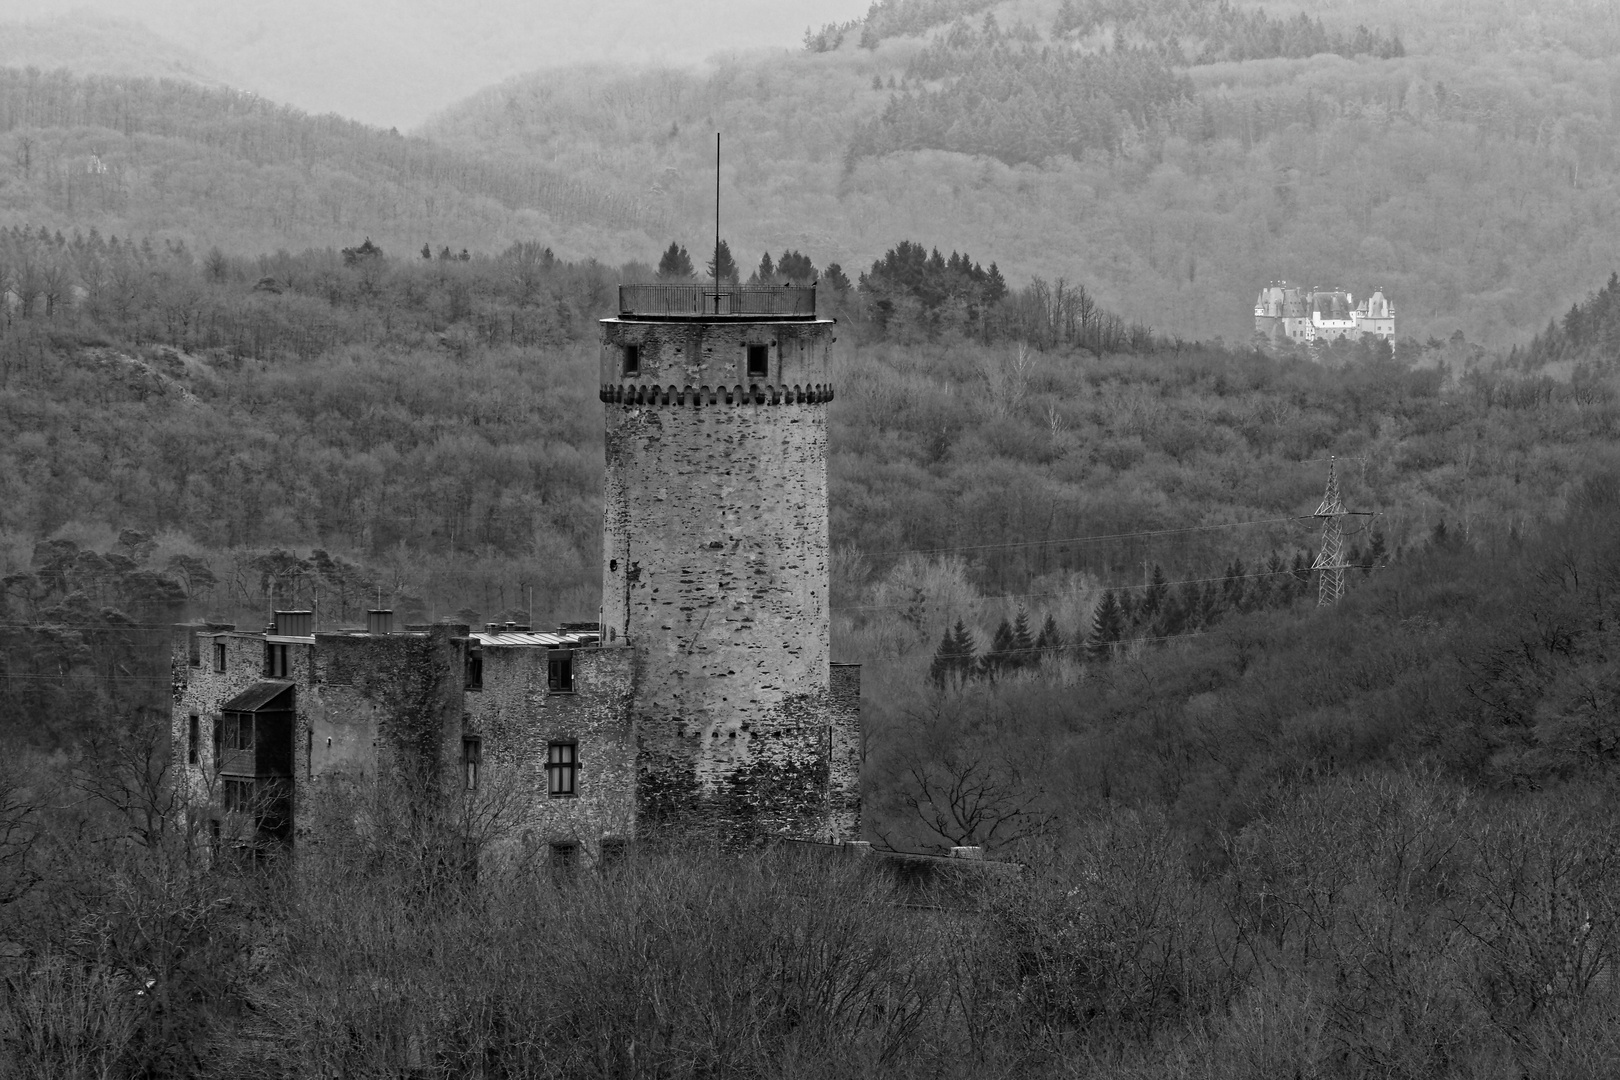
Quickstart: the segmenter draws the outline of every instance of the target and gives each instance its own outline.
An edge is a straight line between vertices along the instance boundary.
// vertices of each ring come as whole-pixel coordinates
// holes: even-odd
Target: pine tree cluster
[[[979,654],[972,634],[960,619],[944,636],[930,664],[930,678],[938,686],[960,685],[974,679],[993,680],[1012,671],[1039,667],[1043,662],[1065,656],[1105,663],[1133,642],[1160,642],[1179,635],[1204,632],[1228,614],[1285,608],[1314,596],[1317,580],[1311,553],[1301,549],[1289,560],[1277,551],[1251,568],[1235,558],[1218,578],[1169,582],[1161,566],[1154,563],[1147,586],[1105,591],[1092,613],[1090,625],[1074,636],[1072,644],[1049,613],[1037,635],[1031,636],[1027,612],[1021,609],[1013,621],[1002,620],[984,654]],[[1365,575],[1389,561],[1383,533],[1373,529],[1366,549],[1352,545],[1346,560]]]

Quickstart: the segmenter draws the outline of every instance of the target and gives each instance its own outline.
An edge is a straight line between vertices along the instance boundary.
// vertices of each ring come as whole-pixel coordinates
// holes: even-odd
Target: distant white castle
[[[1324,342],[1342,339],[1355,341],[1367,336],[1382,338],[1393,344],[1395,336],[1395,309],[1379,289],[1357,306],[1352,293],[1338,289],[1300,288],[1279,279],[1261,289],[1255,307],[1255,330],[1274,344]]]

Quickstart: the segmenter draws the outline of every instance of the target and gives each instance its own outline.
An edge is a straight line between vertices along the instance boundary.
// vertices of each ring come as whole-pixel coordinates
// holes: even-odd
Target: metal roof
[[[554,648],[598,643],[601,635],[593,633],[548,633],[517,631],[503,631],[494,633],[480,632],[471,633],[469,637],[480,644],[487,646],[525,646]]]
[[[221,711],[239,711],[246,712],[259,711],[278,697],[292,690],[294,684],[287,681],[260,681],[220,706]]]

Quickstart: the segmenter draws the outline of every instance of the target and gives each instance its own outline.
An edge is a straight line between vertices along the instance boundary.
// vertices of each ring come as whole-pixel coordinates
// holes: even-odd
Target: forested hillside
[[[0,332],[0,424],[15,434],[0,452],[0,553],[15,617],[24,622],[147,621],[117,596],[158,595],[176,613],[249,621],[276,603],[310,604],[340,623],[380,600],[416,618],[456,614],[467,620],[589,618],[597,606],[600,461],[594,318],[612,311],[614,279],[651,271],[569,262],[530,242],[490,255],[427,249],[390,254],[368,240],[343,249],[249,258],[100,236],[15,230],[0,234],[0,272],[17,301]],[[838,653],[873,665],[873,701],[904,708],[949,629],[973,638],[973,653],[1020,654],[1049,625],[1039,659],[1082,663],[1106,594],[1121,608],[1101,644],[1203,631],[1233,613],[1304,603],[1320,526],[1311,516],[1334,455],[1352,507],[1374,513],[1352,538],[1353,560],[1370,568],[1427,543],[1439,528],[1472,544],[1525,533],[1562,505],[1618,422],[1613,373],[1592,344],[1607,340],[1611,285],[1562,320],[1582,348],[1536,340],[1504,362],[1462,339],[1273,356],[1155,337],[1100,307],[1082,287],[1040,281],[1011,290],[975,259],[903,242],[824,298],[849,327],[839,350],[830,460]],[[75,574],[111,580],[109,599],[89,602]]]
[[[107,234],[138,235],[182,242],[199,251],[218,244],[230,250],[267,251],[328,245],[335,234],[365,233],[386,246],[414,249],[424,243],[490,249],[539,235],[559,245],[602,255],[650,252],[663,227],[663,212],[635,189],[576,176],[532,161],[515,162],[477,148],[463,152],[417,137],[372,128],[332,115],[315,117],[245,92],[181,81],[0,69],[0,225],[24,221],[68,230],[94,225]]]
[[[969,842],[1026,867],[918,884],[859,863],[799,863],[788,853],[639,852],[626,866],[562,873],[531,857],[461,872],[507,826],[497,803],[472,802],[446,822],[379,798],[369,811],[387,826],[301,855],[299,880],[209,857],[208,833],[166,783],[168,679],[150,625],[191,614],[252,623],[273,603],[311,604],[334,626],[378,601],[425,614],[520,618],[583,614],[598,571],[594,317],[609,303],[612,272],[523,245],[494,254],[384,253],[372,244],[266,258],[8,229],[0,263],[72,274],[0,323],[1,529],[0,933],[9,944],[0,996],[0,1070],[56,1076],[92,1066],[105,1076],[339,1074],[564,1069],[572,1075],[698,1075],[1073,1076],[1076,1060],[1109,1077],[1600,1075],[1620,1044],[1615,816],[1614,539],[1620,520],[1620,386],[1612,358],[1613,278],[1511,358],[1458,341],[1280,357],[1140,336],[1100,355],[1034,314],[1076,309],[1050,286],[973,295],[978,317],[953,323],[940,282],[977,282],[979,260],[898,246],[860,274],[894,300],[886,321],[845,310],[831,408],[835,651],[863,664],[867,828],[878,843],[927,850]],[[1350,528],[1349,593],[1335,609],[1315,607],[1316,504],[1333,454],[1348,505],[1379,514]]]
[[[1397,302],[1404,332],[1509,344],[1605,275],[1617,170],[1615,101],[1620,29],[1607,4],[1501,5],[1487,11],[1447,0],[1268,7],[1197,2],[1110,3],[1016,0],[994,5],[908,2],[878,3],[861,29],[813,31],[800,55],[722,59],[709,74],[599,70],[519,79],[479,94],[425,129],[432,137],[463,148],[495,148],[608,182],[633,178],[687,243],[704,234],[712,207],[712,131],[727,132],[723,185],[726,230],[740,250],[814,249],[845,265],[867,263],[898,236],[949,249],[994,250],[1007,277],[1081,280],[1122,316],[1182,336],[1246,341],[1255,288],[1274,277],[1341,283],[1363,295],[1379,286]]]
[[[371,236],[392,251],[427,244],[490,250],[537,236],[565,258],[651,261],[671,237],[691,246],[712,229],[712,132],[728,133],[722,179],[724,227],[746,264],[760,251],[813,250],[821,261],[864,266],[901,236],[946,249],[994,250],[1008,281],[1079,279],[1121,317],[1185,338],[1247,340],[1254,289],[1277,276],[1392,296],[1405,333],[1510,345],[1605,274],[1614,235],[1620,25],[1609,6],[1574,3],[1490,9],[1426,0],[1417,9],[1374,2],[1270,9],[1205,0],[1105,3],[1094,0],[890,0],[859,24],[811,30],[801,50],[723,56],[699,71],[623,65],[543,73],[488,88],[410,137],[298,112],[242,93],[136,79],[11,72],[0,79],[0,220],[180,240],[193,249],[270,250],[329,244],[334,229]]]

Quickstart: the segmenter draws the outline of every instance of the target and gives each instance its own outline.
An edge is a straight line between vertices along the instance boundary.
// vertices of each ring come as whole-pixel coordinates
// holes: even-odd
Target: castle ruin
[[[365,629],[319,629],[314,611],[279,611],[264,632],[211,623],[183,627],[174,648],[173,747],[181,788],[222,844],[257,851],[318,845],[334,815],[352,815],[358,793],[391,790],[430,807],[499,791],[505,844],[548,845],[554,862],[606,859],[634,839],[676,834],[738,847],[777,838],[852,841],[860,834],[859,666],[830,663],[826,441],[834,322],[816,317],[814,287],[621,286],[618,316],[601,321],[601,392],[606,430],[602,606],[597,620],[539,633],[527,626],[442,623],[395,628],[390,611],[373,611]]]

